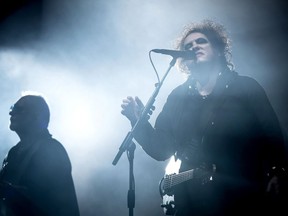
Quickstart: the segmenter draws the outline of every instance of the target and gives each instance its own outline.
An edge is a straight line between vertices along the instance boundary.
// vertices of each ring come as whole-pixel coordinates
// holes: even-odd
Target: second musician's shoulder
[[[248,75],[244,75],[236,73],[235,78],[234,84],[235,82],[235,84],[243,87],[243,89],[250,89],[248,88],[257,89],[263,89],[263,88],[259,82],[254,78]]]

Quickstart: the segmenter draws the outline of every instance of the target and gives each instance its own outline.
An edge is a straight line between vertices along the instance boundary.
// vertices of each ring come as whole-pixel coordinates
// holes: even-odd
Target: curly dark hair
[[[217,49],[220,54],[220,59],[223,69],[227,70],[234,70],[234,66],[232,62],[231,45],[231,41],[228,37],[225,29],[224,26],[211,20],[203,20],[202,22],[196,23],[191,23],[184,27],[184,29],[181,36],[176,40],[175,47],[178,50],[184,50],[184,41],[191,33],[195,33],[195,32],[204,34],[209,40],[214,48]],[[188,73],[189,73],[183,63],[183,59],[179,59],[177,63],[179,68],[181,72]]]

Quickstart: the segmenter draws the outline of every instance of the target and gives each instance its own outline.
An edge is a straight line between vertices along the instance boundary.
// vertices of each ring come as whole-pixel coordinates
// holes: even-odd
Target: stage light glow
[[[175,156],[172,156],[169,161],[165,169],[165,174],[172,174],[176,173],[175,174],[179,173],[179,169],[181,164],[181,160],[179,159],[175,161]]]
[[[286,46],[281,43],[274,44],[274,33],[268,34],[263,31],[273,25],[273,9],[275,2],[271,3],[268,10],[264,10],[267,6],[245,1],[222,0],[215,2],[206,0],[200,1],[183,0],[177,4],[172,0],[146,1],[135,0],[131,1],[77,0],[45,1],[43,38],[35,43],[23,43],[26,47],[0,49],[1,90],[0,127],[3,158],[9,148],[18,141],[17,136],[6,128],[9,121],[8,109],[20,95],[21,90],[35,90],[47,97],[51,110],[50,133],[62,142],[69,154],[73,169],[73,173],[82,215],[115,215],[115,209],[119,210],[118,215],[126,215],[127,169],[127,158],[123,155],[116,167],[111,164],[124,137],[131,128],[129,121],[120,114],[122,99],[129,95],[140,97],[145,105],[153,91],[156,78],[148,58],[149,50],[159,48],[173,49],[173,43],[185,24],[205,18],[215,19],[227,26],[233,37],[233,59],[238,73],[255,77],[262,83],[274,84],[273,76],[277,70],[271,67],[276,57],[282,57],[279,53]],[[153,160],[137,145],[135,153],[135,175],[137,190],[137,198],[136,215],[160,215],[164,212],[159,206],[159,195],[156,190],[159,178],[163,174],[165,165]],[[155,119],[171,90],[183,81],[182,76],[173,68],[161,89],[154,104],[156,108],[149,121],[154,125]],[[161,78],[169,65],[170,56],[154,55],[153,59]],[[166,174],[177,173],[181,164],[172,157],[167,165]],[[273,58],[268,58],[262,61],[264,53],[260,41],[268,53],[274,53]],[[24,40],[22,34],[16,40]],[[256,14],[255,8],[261,8]],[[111,196],[116,199],[111,202]],[[108,209],[106,203],[110,203]]]
[[[93,130],[92,130],[94,126],[92,121],[91,120],[92,115],[91,108],[87,106],[80,101],[76,101],[72,103],[71,103],[69,107],[63,114],[63,127],[65,124],[65,131],[66,131],[73,137],[85,137],[89,136],[90,137]]]

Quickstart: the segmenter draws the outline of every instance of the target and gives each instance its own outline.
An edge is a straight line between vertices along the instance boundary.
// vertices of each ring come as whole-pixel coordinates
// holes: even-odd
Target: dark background
[[[52,117],[50,128],[55,137],[61,141],[69,153],[73,167],[73,172],[81,213],[86,216],[95,215],[128,215],[126,195],[128,188],[128,162],[124,153],[116,167],[111,164],[130,126],[128,122],[120,113],[121,100],[128,95],[139,95],[145,103],[152,93],[156,80],[148,59],[148,51],[155,48],[171,48],[174,40],[179,34],[183,26],[189,22],[209,18],[222,22],[226,27],[232,39],[233,58],[237,71],[241,74],[254,77],[265,89],[286,133],[288,127],[287,98],[288,90],[287,79],[288,57],[288,14],[286,1],[274,0],[226,0],[204,1],[181,0],[177,1],[103,0],[49,0],[0,0],[0,75],[1,79],[0,132],[0,155],[2,160],[9,149],[17,142],[18,138],[8,130],[8,107],[15,102],[22,90],[32,90],[44,93],[50,101]],[[158,182],[163,175],[167,162],[158,162],[149,158],[139,146],[135,153],[136,202],[135,215],[162,215],[160,204],[161,200],[158,191]],[[153,123],[168,94],[183,78],[174,69],[167,80],[156,101],[156,110],[151,119]],[[165,70],[169,62],[167,58],[158,55],[153,57],[160,72]]]

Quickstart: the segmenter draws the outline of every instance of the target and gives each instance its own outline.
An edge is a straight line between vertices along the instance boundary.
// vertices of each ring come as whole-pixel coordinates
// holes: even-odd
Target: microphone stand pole
[[[127,203],[129,211],[129,216],[133,216],[133,210],[135,206],[135,181],[134,177],[133,166],[134,154],[136,147],[135,142],[134,144],[133,140],[127,151],[128,158],[129,162],[129,188],[127,198]]]
[[[129,212],[129,216],[133,216],[133,209],[135,206],[135,192],[134,190],[135,188],[133,172],[133,167],[134,151],[136,147],[133,141],[134,136],[134,132],[138,127],[139,125],[144,119],[147,120],[149,119],[149,114],[152,108],[159,91],[163,84],[163,83],[171,69],[175,64],[177,59],[177,58],[173,57],[166,72],[163,77],[157,85],[152,95],[145,106],[139,118],[134,125],[131,130],[126,136],[124,140],[119,148],[119,150],[112,163],[113,165],[117,164],[124,151],[127,151],[130,164],[130,168],[129,181],[128,203]]]

